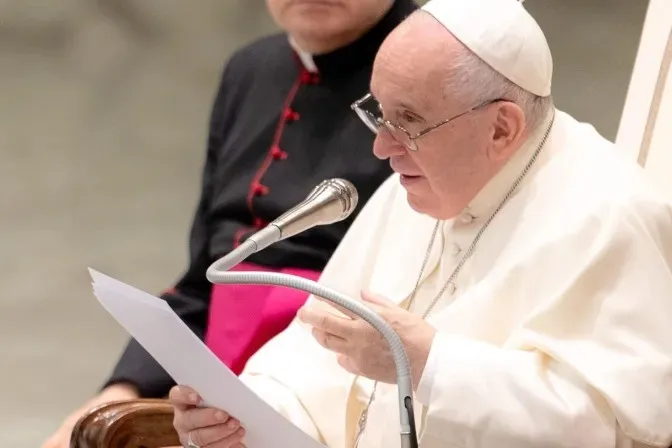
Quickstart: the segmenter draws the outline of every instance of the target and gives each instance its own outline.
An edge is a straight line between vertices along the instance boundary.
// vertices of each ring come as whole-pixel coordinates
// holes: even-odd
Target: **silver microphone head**
[[[305,200],[275,220],[270,224],[276,226],[281,230],[282,238],[287,238],[315,226],[330,224],[344,220],[354,211],[358,203],[358,192],[352,183],[343,179],[336,178],[323,181],[311,191]]]

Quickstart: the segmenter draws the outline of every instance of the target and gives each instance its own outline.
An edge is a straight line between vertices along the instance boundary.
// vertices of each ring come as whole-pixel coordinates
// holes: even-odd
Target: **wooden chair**
[[[181,446],[176,432],[173,427],[173,409],[167,400],[155,399],[140,399],[128,401],[118,402],[103,405],[93,409],[83,416],[74,427],[70,444],[70,448],[154,448],[177,447]]]
[[[154,448],[181,447],[178,436],[173,426],[173,409],[167,400],[155,399],[139,399],[135,400],[107,404],[93,409],[79,420],[73,430],[70,448]]]

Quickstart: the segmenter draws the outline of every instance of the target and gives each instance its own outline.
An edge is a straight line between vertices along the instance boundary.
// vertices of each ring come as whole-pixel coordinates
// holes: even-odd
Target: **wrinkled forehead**
[[[372,94],[385,106],[392,101],[403,99],[406,103],[412,100],[429,106],[443,100],[443,88],[459,45],[447,30],[426,13],[421,11],[411,16],[389,35],[382,45],[375,59],[370,86]]]

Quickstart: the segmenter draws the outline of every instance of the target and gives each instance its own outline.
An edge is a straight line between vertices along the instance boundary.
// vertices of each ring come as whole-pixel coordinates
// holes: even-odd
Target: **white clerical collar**
[[[486,185],[476,196],[458,218],[457,222],[468,224],[480,218],[481,222],[490,216],[499,205],[522,172],[543,140],[554,114],[552,110],[543,121],[531,134],[523,145],[492,179]],[[530,171],[534,171],[543,162],[538,158]],[[544,154],[548,148],[541,148],[540,156]],[[531,172],[526,175],[525,181],[532,176]]]
[[[288,36],[289,41],[290,45],[294,50],[297,54],[303,65],[309,72],[315,73],[319,72],[311,54],[301,49],[292,37]]]

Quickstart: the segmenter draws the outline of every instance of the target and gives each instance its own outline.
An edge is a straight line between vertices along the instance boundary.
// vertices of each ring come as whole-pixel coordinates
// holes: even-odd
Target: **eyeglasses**
[[[414,152],[418,150],[416,140],[433,130],[438,128],[466,114],[498,101],[500,99],[486,101],[459,114],[431,126],[414,135],[403,127],[382,118],[380,105],[370,92],[363,97],[352,104],[351,107],[368,128],[375,134],[379,133],[381,129],[386,130],[394,140],[408,149]]]

